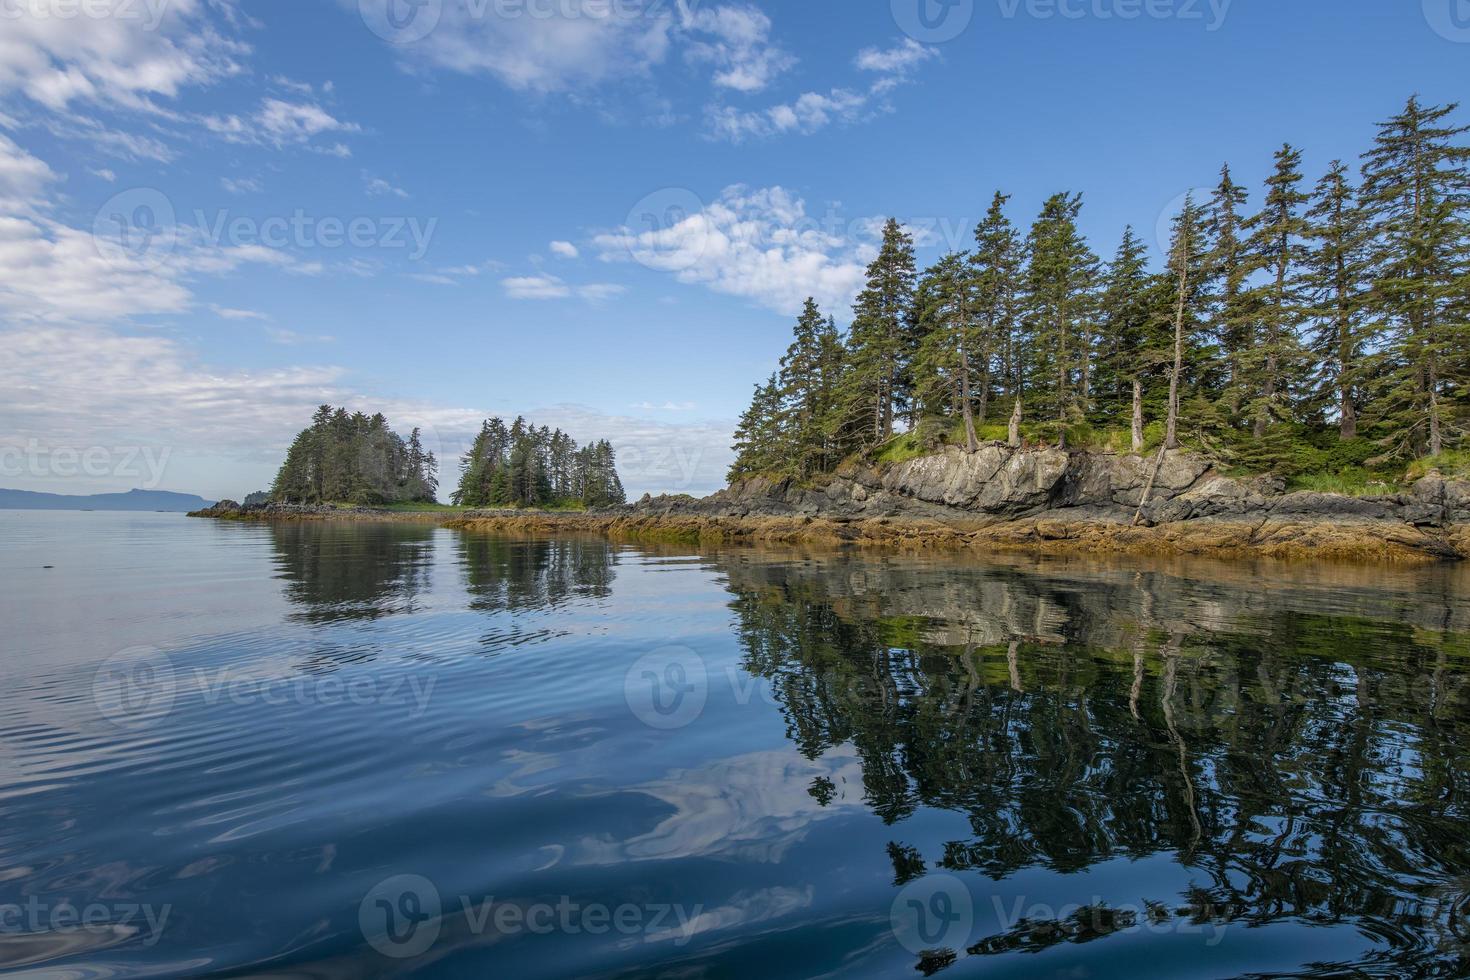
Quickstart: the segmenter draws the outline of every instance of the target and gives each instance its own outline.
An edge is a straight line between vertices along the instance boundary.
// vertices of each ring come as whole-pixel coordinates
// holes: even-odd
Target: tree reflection
[[[1352,922],[1381,945],[1384,965],[1422,971],[1426,962],[1464,962],[1469,860],[1466,738],[1470,733],[1470,602],[1449,591],[1412,603],[1385,591],[1339,586],[1330,615],[1311,590],[1192,580],[1165,574],[958,568],[943,563],[841,558],[762,562],[737,555],[724,558],[748,671],[769,681],[794,743],[811,759],[845,742],[859,753],[867,802],[886,822],[898,822],[922,805],[964,812],[972,833],[924,856],[900,841],[888,845],[897,887],[934,868],[977,872],[999,881],[1031,866],[1074,873],[1111,858],[1172,854],[1208,884],[1185,896],[1149,896],[1142,915],[1266,923],[1287,918],[1310,923]],[[968,950],[983,955],[1103,938],[1136,919],[1093,908],[1056,922],[1024,921]],[[927,973],[953,962],[942,956],[919,963]]]
[[[602,599],[610,594],[616,554],[607,540],[595,537],[544,539],[468,534],[456,537],[470,598],[470,607],[480,611],[545,610],[579,599]]]
[[[309,622],[333,622],[349,620],[368,620],[416,610],[420,597],[428,592],[434,528],[426,525],[399,523],[301,521],[270,524],[277,576],[285,580],[285,596],[300,607],[294,618]]]

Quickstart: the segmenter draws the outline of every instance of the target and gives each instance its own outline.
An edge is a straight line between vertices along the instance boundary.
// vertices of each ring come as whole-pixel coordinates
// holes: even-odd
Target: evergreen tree
[[[982,422],[987,395],[990,353],[986,337],[976,316],[975,287],[975,270],[966,254],[951,253],[926,272],[917,294],[918,319],[929,325],[915,361],[914,373],[931,414],[944,415],[943,409],[960,416],[964,427],[967,451],[977,451],[976,412],[977,398]]]
[[[1188,194],[1180,213],[1174,220],[1169,259],[1163,281],[1173,287],[1173,314],[1172,363],[1170,367],[1164,449],[1177,449],[1183,375],[1188,347],[1201,328],[1200,320],[1207,249],[1207,233],[1204,211]]]
[[[1248,244],[1252,270],[1264,273],[1264,283],[1251,289],[1252,313],[1257,322],[1256,339],[1241,364],[1251,398],[1245,411],[1252,420],[1253,438],[1262,440],[1271,421],[1287,416],[1289,395],[1299,388],[1304,361],[1299,341],[1304,306],[1299,275],[1306,258],[1305,235],[1309,227],[1301,212],[1309,197],[1301,191],[1300,152],[1288,144],[1276,152],[1274,172],[1268,179],[1264,208],[1243,225],[1252,232]]]
[[[1457,105],[1425,107],[1412,97],[1402,112],[1381,125],[1373,147],[1365,156],[1361,200],[1374,230],[1370,255],[1372,283],[1369,313],[1383,339],[1371,413],[1382,443],[1392,455],[1441,454],[1449,437],[1459,436],[1465,403],[1467,352],[1465,303],[1467,256],[1466,206],[1470,193],[1469,150],[1455,141],[1468,130],[1444,121]]]
[[[1363,321],[1364,299],[1363,295],[1365,232],[1362,216],[1344,163],[1335,160],[1327,174],[1317,183],[1308,216],[1310,240],[1315,244],[1308,255],[1304,286],[1313,325],[1310,337],[1310,351],[1318,366],[1312,377],[1311,399],[1317,416],[1336,413],[1341,441],[1356,438],[1365,337]]]
[[[1014,407],[1021,404],[1024,396],[1024,369],[1027,353],[1019,311],[1018,292],[1025,256],[1020,237],[1004,210],[1009,197],[996,190],[986,215],[975,230],[976,249],[972,258],[974,269],[974,306],[981,330],[995,354],[1004,394]],[[982,365],[981,398],[987,398],[991,387],[988,362]],[[980,413],[983,422],[985,412],[983,406]]]
[[[885,442],[892,433],[895,416],[904,409],[904,398],[911,385],[904,356],[909,338],[906,332],[915,283],[914,243],[896,219],[889,218],[885,226],[879,253],[867,270],[867,285],[857,299],[848,344],[848,368],[844,373],[840,396],[843,414],[842,426],[860,440],[865,429],[868,441],[874,444]]]
[[[1256,308],[1258,297],[1249,287],[1252,265],[1249,248],[1241,233],[1245,220],[1240,213],[1249,199],[1246,189],[1234,181],[1227,163],[1222,166],[1220,180],[1211,197],[1207,230],[1213,243],[1209,264],[1212,286],[1218,297],[1215,334],[1225,360],[1225,393],[1227,414],[1234,420],[1240,416],[1244,406],[1251,398],[1244,364],[1257,338]]]
[[[777,376],[773,373],[765,385],[756,386],[751,405],[742,416],[736,430],[734,449],[736,458],[729,472],[730,482],[757,475],[776,473],[782,468],[781,422],[782,418],[781,392]]]
[[[419,430],[415,429],[407,442],[391,431],[387,419],[380,414],[369,417],[360,412],[349,415],[345,409],[322,405],[314,413],[311,426],[296,436],[272,486],[271,498],[280,502],[313,503],[350,502],[360,504],[434,501],[437,488],[437,459],[423,448]]]
[[[808,298],[794,329],[793,340],[781,362],[778,383],[781,410],[778,424],[791,471],[802,476],[824,469],[828,463],[830,453],[826,431],[827,417],[832,407],[833,391],[837,380],[833,362],[833,351],[841,351],[834,324],[822,315],[814,299]]]
[[[1108,264],[1099,303],[1100,355],[1099,390],[1111,416],[1120,415],[1125,404],[1129,415],[1132,451],[1139,452],[1143,449],[1143,406],[1145,378],[1156,372],[1161,365],[1152,355],[1157,348],[1150,345],[1153,310],[1150,303],[1150,279],[1147,269],[1147,252],[1144,244],[1128,226],[1112,261]]]
[[[1038,396],[1038,408],[1065,423],[1080,421],[1085,411],[1091,360],[1091,343],[1098,261],[1076,227],[1082,196],[1064,193],[1048,198],[1027,239],[1028,263],[1025,275],[1026,314],[1032,335],[1030,367],[1031,383]]]

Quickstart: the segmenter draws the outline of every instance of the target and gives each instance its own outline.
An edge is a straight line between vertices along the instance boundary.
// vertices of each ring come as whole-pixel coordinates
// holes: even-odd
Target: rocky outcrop
[[[1426,561],[1470,557],[1470,485],[1431,473],[1407,491],[1360,497],[1310,492],[1286,493],[1284,482],[1270,477],[1238,478],[1223,474],[1205,458],[1178,451],[1164,456],[1145,501],[1155,456],[1017,449],[992,442],[972,454],[957,448],[888,466],[848,463],[820,482],[759,478],[742,481],[701,500],[686,495],[649,497],[625,507],[584,514],[478,511],[398,513],[372,509],[273,504],[244,507],[226,500],[197,516],[274,520],[326,519],[431,521],[448,526],[534,533],[594,532],[637,538],[721,543],[732,542],[847,544],[906,548],[965,547],[1061,552],[1137,552],[1225,557],[1327,558],[1383,562]]]
[[[1252,554],[1405,560],[1463,557],[1470,524],[1470,485],[1430,474],[1406,492],[1360,497],[1310,492],[1286,493],[1283,481],[1270,477],[1234,478],[1219,472],[1207,459],[1182,452],[1167,453],[1144,500],[1156,459],[1139,455],[1016,449],[989,443],[972,454],[958,448],[881,468],[850,463],[820,485],[753,478],[701,500],[685,497],[644,498],[625,517],[642,528],[651,517],[687,536],[697,530],[673,519],[705,520],[704,533],[724,539],[739,534],[730,521],[757,521],[750,533],[761,539],[830,538],[885,543],[942,538],[1045,550],[1144,551],[1238,556]],[[806,521],[793,529],[786,519]]]
[[[238,502],[230,499],[224,499],[210,506],[197,511],[190,512],[185,516],[194,517],[219,518],[227,518],[232,517],[240,513],[242,505]]]

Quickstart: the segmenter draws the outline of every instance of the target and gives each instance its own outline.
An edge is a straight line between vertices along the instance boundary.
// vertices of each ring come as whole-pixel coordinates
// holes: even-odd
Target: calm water
[[[941,975],[998,977],[1465,976],[1470,970],[1470,579],[1464,569],[1315,571],[1251,565],[929,559],[821,553],[636,549],[589,540],[518,541],[401,525],[240,526],[159,515],[0,513],[0,622],[5,640],[0,708],[0,967],[50,976],[460,977]]]

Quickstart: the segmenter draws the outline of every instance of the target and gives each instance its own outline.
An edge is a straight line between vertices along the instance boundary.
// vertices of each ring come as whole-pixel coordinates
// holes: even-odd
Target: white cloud
[[[110,169],[105,168],[97,169],[89,169],[89,172],[100,179],[110,183],[115,182],[117,178],[115,172]]]
[[[910,38],[892,49],[884,50],[872,47],[861,50],[855,60],[855,65],[861,70],[889,74],[902,74],[927,60],[940,56],[938,49],[933,47],[924,45]]]
[[[159,226],[149,244],[141,245],[135,234],[131,241],[73,228],[41,216],[0,216],[0,318],[52,322],[106,322],[144,315],[162,315],[186,312],[192,305],[191,281],[200,276],[219,276],[249,265],[276,267],[287,272],[311,275],[321,271],[318,263],[302,263],[286,252],[257,245],[225,246],[210,243],[201,230],[185,226]]]
[[[171,0],[167,3],[132,0],[91,0],[108,10],[108,16],[55,16],[50,4],[8,3],[0,38],[0,94],[16,90],[52,111],[63,111],[79,101],[158,113],[155,98],[174,99],[185,87],[205,85],[243,71],[238,59],[249,52],[249,47],[224,35],[221,28],[232,12],[231,0]]]
[[[229,177],[220,177],[220,185],[228,194],[239,195],[250,193],[260,193],[263,189],[263,184],[258,178],[248,177],[233,178]]]
[[[336,339],[329,335],[306,335],[292,330],[275,327],[265,327],[266,333],[273,343],[285,346],[296,346],[308,343],[328,343]]]
[[[707,109],[706,116],[709,138],[737,143],[748,139],[813,133],[835,123],[851,123],[885,109],[884,96],[906,81],[914,68],[930,59],[939,57],[938,50],[909,39],[891,49],[865,48],[854,59],[855,68],[881,76],[862,89],[836,87],[825,93],[809,91],[790,101],[752,110],[725,105],[713,105]]]
[[[60,139],[72,140],[86,143],[88,148],[122,159],[131,161],[144,160],[167,163],[174,159],[176,153],[159,138],[113,128],[92,117],[72,112],[64,116],[51,115],[38,119],[38,124]]]
[[[111,319],[146,313],[181,313],[190,303],[190,293],[168,268],[155,269],[142,259],[131,260],[122,252],[104,258],[91,234],[50,222],[13,217],[0,217],[0,280],[0,314],[17,319],[63,320],[68,319]]]
[[[501,271],[504,267],[504,263],[491,259],[479,264],[472,264],[443,268],[428,273],[410,273],[409,278],[436,285],[458,285],[464,280],[477,277],[483,274]]]
[[[437,285],[458,285],[460,281],[450,276],[439,273],[410,273],[407,277],[422,282]]]
[[[606,283],[594,283],[577,286],[577,292],[580,297],[590,302],[599,302],[627,293],[627,287],[620,284]]]
[[[693,402],[677,402],[667,401],[661,404],[656,404],[648,401],[644,401],[630,405],[630,408],[645,411],[680,412],[695,411],[698,406]]]
[[[556,277],[547,275],[509,277],[501,280],[501,284],[509,298],[519,300],[545,300],[565,298],[571,295],[571,290],[563,281]]]
[[[627,287],[614,283],[591,283],[576,285],[569,284],[558,277],[543,273],[534,275],[509,277],[500,280],[507,298],[518,300],[555,300],[568,298],[574,294],[589,303],[598,303],[626,293]]]
[[[646,230],[623,227],[594,238],[602,261],[635,261],[652,269],[673,273],[682,282],[702,285],[717,292],[746,297],[782,314],[798,313],[806,297],[814,296],[826,311],[846,311],[863,281],[866,263],[872,258],[871,244],[826,228],[806,214],[804,202],[779,186],[753,190],[739,185],[727,188],[717,201],[665,228]]]
[[[462,0],[444,0],[437,24],[426,37],[398,48],[402,56],[442,69],[470,75],[487,74],[516,91],[557,93],[591,89],[616,81],[649,77],[650,70],[667,62],[670,52],[681,48],[687,63],[710,66],[715,87],[745,93],[762,90],[796,62],[792,56],[769,41],[772,24],[767,15],[751,4],[728,4],[695,10],[692,3],[609,4],[606,0],[573,0],[505,7]],[[388,4],[397,0],[363,0],[370,21],[387,24]],[[359,0],[342,0],[343,5],[357,9]]]
[[[691,62],[709,62],[717,68],[711,81],[717,86],[745,93],[762,91],[778,76],[795,64],[796,58],[768,42],[772,24],[768,16],[754,6],[721,6],[686,13],[681,27],[693,36],[685,56]]]
[[[578,257],[580,253],[576,246],[570,242],[558,240],[551,242],[549,248],[553,255],[561,258],[574,259]]]
[[[364,169],[362,176],[366,193],[370,196],[393,196],[406,200],[410,195],[404,190],[395,186],[385,179],[374,176]]]
[[[32,155],[0,132],[0,211],[15,213],[26,211],[41,204],[45,187],[56,180],[57,176],[45,162]]]
[[[636,17],[625,12],[626,5],[608,4],[603,0],[565,0],[556,4],[525,4],[516,15],[507,15],[492,5],[446,0],[437,26],[426,38],[404,47],[406,56],[423,59],[435,67],[466,74],[488,74],[514,90],[545,93],[564,91],[622,77],[646,75],[648,66],[666,60],[675,19],[667,11],[653,9]],[[389,0],[364,0],[384,20]],[[358,0],[343,0],[356,11]]]
[[[286,76],[277,74],[270,77],[269,81],[274,85],[300,96],[312,97],[316,95],[316,88],[310,83],[297,81]],[[334,89],[333,82],[327,81],[320,87],[323,93],[331,93]]]
[[[358,124],[339,120],[316,102],[289,102],[272,97],[265,97],[254,114],[247,117],[236,115],[208,115],[200,117],[200,122],[212,133],[228,142],[247,144],[260,144],[281,147],[307,144],[317,136],[336,133],[357,133],[362,130]],[[319,151],[338,156],[350,156],[350,149],[340,142],[335,144],[313,146]]]
[[[870,101],[868,95],[844,89],[834,89],[828,94],[808,92],[789,103],[783,103],[760,110],[741,110],[728,106],[711,107],[708,117],[710,133],[715,138],[738,143],[750,138],[761,138],[794,133],[808,134],[823,128],[835,121],[850,122],[857,120]]]
[[[211,304],[210,309],[217,316],[223,319],[236,321],[247,320],[269,321],[271,316],[257,311],[225,307],[215,304]]]

